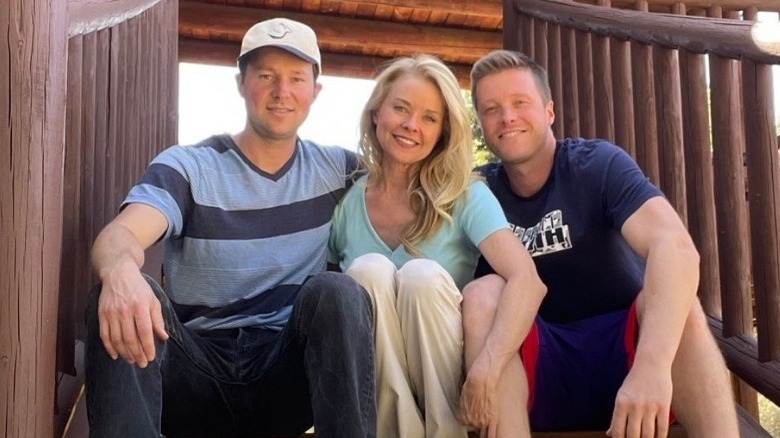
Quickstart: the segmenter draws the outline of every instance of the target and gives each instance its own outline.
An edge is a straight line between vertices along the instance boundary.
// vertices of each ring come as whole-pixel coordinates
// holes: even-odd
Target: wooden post
[[[8,437],[52,437],[53,429],[58,288],[62,229],[62,195],[64,148],[67,45],[67,2],[55,0],[4,0],[0,6],[0,109],[0,238],[0,430]]]

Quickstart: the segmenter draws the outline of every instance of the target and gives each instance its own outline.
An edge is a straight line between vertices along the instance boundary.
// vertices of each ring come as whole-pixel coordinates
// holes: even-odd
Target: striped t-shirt
[[[164,261],[165,291],[185,325],[195,330],[225,329],[251,326],[281,329],[290,315],[292,303],[300,286],[308,276],[325,270],[328,238],[333,211],[346,189],[358,162],[356,154],[337,147],[322,147],[307,141],[298,141],[293,157],[275,174],[271,175],[254,166],[241,152],[229,135],[213,136],[194,146],[174,146],[165,150],[155,158],[138,184],[132,188],[123,204],[142,203],[156,208],[167,217],[168,227],[165,236]]]

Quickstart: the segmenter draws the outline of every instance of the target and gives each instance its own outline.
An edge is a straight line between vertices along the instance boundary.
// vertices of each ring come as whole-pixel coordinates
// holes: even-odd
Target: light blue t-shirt
[[[298,141],[293,156],[277,173],[269,174],[256,167],[241,151],[229,135],[218,135],[192,146],[175,146],[167,149],[156,157],[138,184],[132,188],[123,204],[140,203],[152,206],[165,215],[169,225],[165,235],[165,290],[180,320],[188,327],[196,331],[253,327],[281,330],[286,323],[299,288],[309,276],[325,270],[331,217],[337,204],[350,184],[352,175],[358,163],[356,154],[340,148],[325,147],[306,141]]]
[[[477,180],[471,182],[466,193],[457,200],[454,206],[452,222],[445,221],[434,235],[419,244],[420,258],[426,258],[437,262],[451,275],[459,289],[472,280],[480,253],[478,247],[482,240],[499,229],[508,228],[508,222],[499,203],[484,182]],[[402,244],[397,248],[389,248],[379,236],[370,222],[365,202],[365,191],[367,176],[363,176],[348,191],[336,209],[333,217],[329,247],[329,262],[340,266],[345,272],[355,258],[368,253],[378,253],[384,255],[399,268],[414,257],[407,252]]]

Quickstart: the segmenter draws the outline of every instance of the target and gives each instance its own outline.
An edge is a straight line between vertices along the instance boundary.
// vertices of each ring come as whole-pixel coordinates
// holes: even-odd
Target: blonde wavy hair
[[[441,135],[429,156],[412,167],[412,177],[409,187],[411,206],[416,215],[415,221],[406,228],[401,237],[406,250],[412,255],[419,255],[418,244],[433,235],[445,221],[451,221],[455,201],[466,192],[469,184],[473,159],[472,144],[472,133],[469,115],[456,78],[450,69],[439,59],[429,55],[395,58],[376,78],[376,85],[361,115],[359,148],[364,166],[371,176],[369,180],[372,185],[382,178],[383,150],[376,135],[376,125],[373,120],[373,116],[387,97],[396,81],[403,76],[413,75],[427,79],[440,90],[445,106],[445,113]]]

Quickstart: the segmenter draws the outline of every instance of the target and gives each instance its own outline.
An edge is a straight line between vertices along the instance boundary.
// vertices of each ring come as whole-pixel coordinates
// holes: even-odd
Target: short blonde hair
[[[480,58],[473,66],[470,74],[472,103],[476,111],[478,111],[477,96],[477,83],[488,75],[511,69],[525,69],[530,71],[534,76],[538,90],[543,98],[545,103],[551,100],[551,90],[546,70],[532,59],[523,53],[509,50],[494,50]]]
[[[403,232],[402,241],[409,254],[418,255],[417,245],[434,234],[445,220],[450,221],[454,203],[468,188],[473,158],[470,118],[456,78],[450,69],[439,59],[429,55],[417,55],[412,57],[395,58],[376,78],[376,85],[361,115],[359,148],[361,152],[364,166],[372,176],[372,180],[381,179],[383,151],[376,135],[376,125],[373,117],[388,95],[396,81],[402,76],[413,75],[424,78],[434,84],[440,91],[444,101],[445,111],[441,135],[429,156],[413,167],[409,189],[412,207],[417,219]]]

